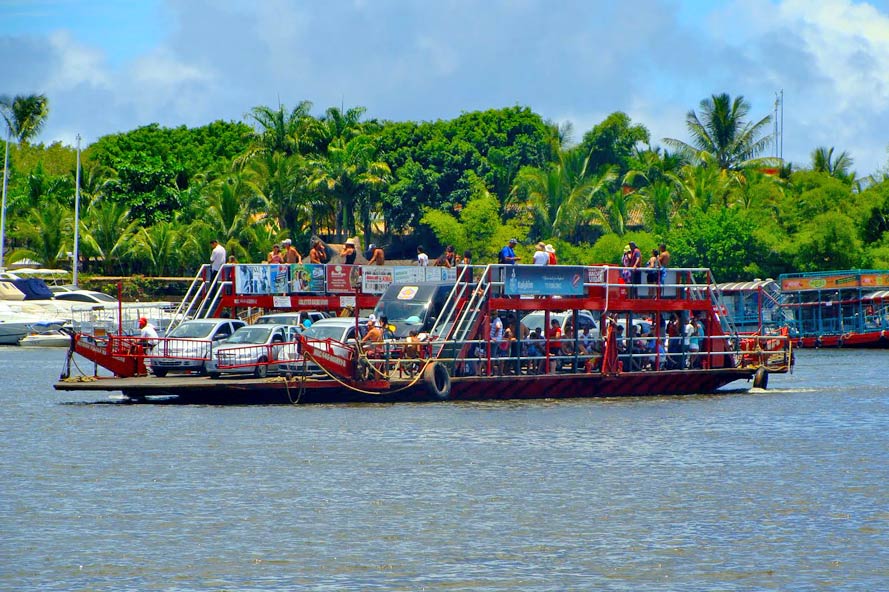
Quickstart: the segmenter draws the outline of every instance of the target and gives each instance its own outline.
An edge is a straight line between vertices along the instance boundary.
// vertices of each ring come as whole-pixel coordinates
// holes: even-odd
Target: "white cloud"
[[[68,31],[56,31],[49,35],[49,44],[54,54],[57,58],[48,73],[46,85],[46,90],[50,92],[68,89],[83,84],[101,88],[108,87],[110,83],[104,52],[95,48],[91,48],[78,43]]]

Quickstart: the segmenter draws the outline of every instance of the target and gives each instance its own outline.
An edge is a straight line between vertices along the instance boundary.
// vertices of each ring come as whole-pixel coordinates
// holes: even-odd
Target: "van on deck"
[[[374,309],[374,315],[378,319],[382,316],[386,316],[390,324],[395,326],[395,338],[406,338],[411,330],[415,330],[419,333],[428,332],[433,327],[455,284],[451,282],[440,283],[393,284],[388,287]]]

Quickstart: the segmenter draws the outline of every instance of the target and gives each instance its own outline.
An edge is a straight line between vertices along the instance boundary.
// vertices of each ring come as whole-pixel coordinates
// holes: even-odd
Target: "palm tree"
[[[180,230],[182,227],[177,222],[161,221],[148,228],[142,228],[135,234],[133,242],[133,252],[144,261],[148,263],[148,271],[155,276],[166,276],[170,271],[179,269],[182,259],[182,244],[185,238]]]
[[[6,96],[0,97],[0,112],[6,124],[7,130],[5,147],[4,168],[2,192],[2,205],[0,205],[0,269],[4,268],[5,234],[5,228],[9,159],[9,144],[12,137],[21,144],[25,144],[40,131],[48,115],[48,100],[45,95],[38,95],[18,95],[13,98]]]
[[[102,259],[103,272],[107,275],[113,274],[115,264],[119,265],[121,261],[130,249],[131,240],[135,233],[138,226],[138,221],[130,219],[130,211],[124,204],[101,199],[94,199],[87,207],[85,216],[81,219],[80,224],[81,239],[85,248],[84,257],[98,257]]]
[[[616,171],[611,167],[598,177],[589,170],[589,157],[579,148],[558,152],[558,162],[545,168],[525,167],[518,172],[512,189],[507,199],[507,205],[524,207],[532,212],[539,236],[570,237],[577,228],[583,212],[593,205],[596,197],[616,180]]]
[[[354,234],[356,229],[355,206],[361,206],[361,215],[365,228],[366,241],[369,241],[370,229],[370,203],[362,198],[367,198],[366,192],[371,191],[384,185],[392,171],[387,164],[376,159],[377,148],[371,136],[359,135],[348,141],[340,137],[335,139],[328,147],[327,158],[309,162],[314,171],[308,181],[310,187],[323,191],[334,200],[336,209],[335,232],[340,239],[344,232],[349,235]]]
[[[309,101],[301,101],[292,111],[287,112],[283,104],[276,109],[265,106],[254,107],[248,115],[259,128],[255,142],[247,154],[247,159],[258,152],[281,152],[288,156],[302,152],[315,141],[317,134],[317,121],[309,115],[313,104]]]
[[[687,114],[686,124],[691,137],[691,144],[676,139],[664,138],[665,143],[699,161],[704,153],[710,154],[720,169],[737,169],[748,165],[771,144],[771,135],[761,135],[771,122],[771,117],[767,116],[755,122],[746,121],[751,106],[740,95],[733,100],[728,94],[724,93],[700,101],[700,116],[693,110]]]
[[[818,147],[811,153],[812,165],[813,171],[826,173],[835,178],[845,181],[853,181],[855,174],[849,170],[854,162],[852,157],[845,151],[841,152],[834,158],[834,147]]]
[[[46,96],[41,94],[33,95],[19,95],[12,98],[5,96],[0,98],[0,111],[7,125],[8,132],[17,142],[25,145],[41,131],[48,115],[48,100]]]
[[[13,232],[26,246],[15,250],[10,256],[11,261],[29,258],[39,261],[44,266],[54,268],[59,266],[66,260],[66,249],[65,240],[71,225],[71,216],[64,210],[60,212],[57,204],[45,202],[38,207],[31,209],[26,217],[19,220]]]

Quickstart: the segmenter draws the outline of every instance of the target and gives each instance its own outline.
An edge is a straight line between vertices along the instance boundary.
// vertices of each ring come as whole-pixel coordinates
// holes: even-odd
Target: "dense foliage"
[[[82,152],[80,231],[83,270],[103,274],[188,275],[208,259],[210,237],[217,237],[240,261],[262,261],[273,243],[289,236],[304,253],[313,234],[337,243],[349,237],[384,245],[389,259],[412,258],[419,243],[435,256],[446,243],[472,252],[476,263],[494,262],[498,250],[512,235],[520,240],[519,252],[528,260],[537,241],[555,244],[561,263],[618,262],[624,243],[634,239],[645,252],[665,240],[677,266],[710,266],[721,280],[771,276],[784,272],[859,267],[889,268],[889,179],[856,179],[850,155],[822,147],[813,149],[811,165],[803,168],[758,157],[767,142],[768,118],[748,122],[749,107],[743,98],[715,94],[686,116],[690,141],[665,140],[673,152],[652,145],[649,131],[620,112],[612,113],[571,146],[561,130],[524,106],[467,113],[449,121],[403,122],[365,120],[363,108],[331,109],[313,117],[311,103],[252,109],[245,123],[218,121],[199,128],[147,126],[101,138]],[[7,263],[28,257],[44,265],[69,267],[73,243],[75,150],[57,143],[48,146],[27,144],[47,114],[45,99],[21,97],[16,114],[9,99],[0,105],[12,130],[7,205]]]

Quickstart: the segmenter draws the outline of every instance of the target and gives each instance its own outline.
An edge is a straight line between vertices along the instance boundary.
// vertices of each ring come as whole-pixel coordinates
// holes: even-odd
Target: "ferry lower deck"
[[[196,376],[172,376],[161,379],[151,376],[120,378],[98,378],[91,380],[60,381],[55,386],[55,390],[77,392],[121,392],[131,402],[198,404],[269,404],[375,402],[385,403],[453,400],[549,399],[694,394],[711,393],[736,381],[750,381],[756,378],[756,368],[723,368],[707,370],[676,370],[625,372],[617,374],[583,373],[560,373],[545,375],[472,376],[451,378],[449,392],[445,398],[431,391],[422,377],[393,377],[385,391],[352,388],[337,381],[280,377],[259,378],[243,377],[214,379]]]

